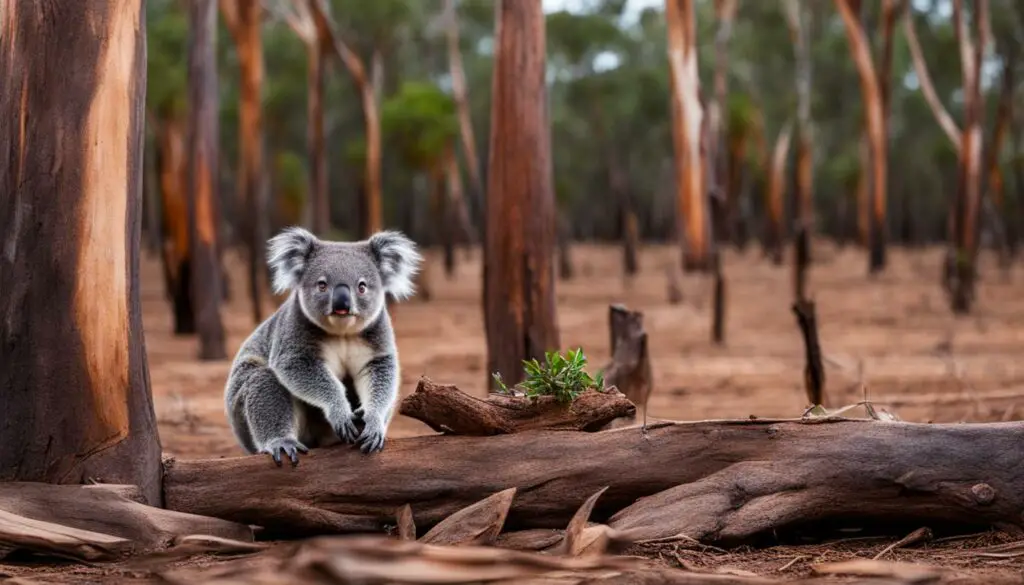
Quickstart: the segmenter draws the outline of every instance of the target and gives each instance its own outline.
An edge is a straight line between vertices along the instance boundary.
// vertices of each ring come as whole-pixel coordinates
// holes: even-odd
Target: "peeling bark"
[[[0,234],[0,400],[0,481],[35,481],[51,483],[79,483],[92,479],[137,484],[148,503],[161,504],[160,446],[149,387],[139,294],[144,108],[146,89],[146,26],[141,4],[132,0],[69,2],[38,1],[0,4],[0,35],[5,41],[5,54],[0,59]]]
[[[557,213],[554,199],[549,125],[546,101],[544,16],[540,0],[524,0],[519,2],[502,2],[496,10],[497,29],[492,98],[489,178],[485,256],[485,320],[488,348],[488,387],[492,384],[490,372],[500,372],[511,385],[521,380],[523,359],[543,358],[544,352],[560,346],[554,290],[555,283],[554,260]]]

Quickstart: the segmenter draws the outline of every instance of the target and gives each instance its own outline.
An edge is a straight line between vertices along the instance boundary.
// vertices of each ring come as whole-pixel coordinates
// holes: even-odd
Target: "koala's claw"
[[[355,424],[355,420],[351,415],[338,422],[332,423],[333,430],[340,439],[346,443],[353,443],[356,441],[359,434]]]
[[[368,429],[364,429],[363,434],[359,437],[358,442],[360,449],[364,454],[368,454],[381,451],[383,448],[385,440],[384,434],[381,430]]]
[[[270,454],[275,463],[278,467],[282,466],[281,454],[284,453],[289,459],[293,467],[298,465],[298,453],[308,454],[309,450],[306,446],[294,439],[288,438],[270,440],[261,452]]]

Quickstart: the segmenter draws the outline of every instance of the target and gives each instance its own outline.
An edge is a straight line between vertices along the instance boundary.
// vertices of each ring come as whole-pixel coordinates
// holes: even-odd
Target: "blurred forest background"
[[[224,362],[273,306],[262,256],[266,238],[287,225],[303,224],[325,238],[356,240],[384,227],[401,229],[430,251],[418,301],[394,308],[407,392],[422,373],[477,390],[493,371],[514,382],[522,358],[540,357],[543,349],[584,347],[593,361],[609,359],[608,304],[621,301],[647,314],[656,413],[677,418],[737,415],[726,394],[763,416],[821,400],[824,372],[800,380],[805,354],[800,332],[808,336],[807,362],[823,363],[899,404],[915,404],[910,418],[960,420],[1012,419],[1024,375],[1007,356],[1023,343],[1020,282],[1012,269],[1024,220],[1023,118],[1019,114],[1024,3],[1006,0],[544,0],[544,30],[531,2],[507,9],[504,22],[519,23],[507,37],[530,56],[507,51],[508,69],[496,69],[496,0],[227,0],[199,2],[147,0],[148,76],[144,223],[147,342],[158,392],[181,392],[220,425]],[[529,104],[528,71],[543,33],[547,102],[511,114],[494,104]],[[212,190],[189,182],[189,145],[201,145],[215,169]],[[971,391],[992,392],[999,404],[965,413],[964,366],[985,373]],[[550,128],[550,152],[513,147],[537,128]],[[230,452],[232,445],[221,437],[195,452]],[[860,400],[861,392],[851,385],[831,400]],[[491,228],[501,232],[501,245],[481,246]],[[195,363],[191,335],[198,332],[202,364]],[[550,161],[551,197],[539,176]],[[921,386],[938,394],[906,398]],[[488,289],[529,293],[521,299]],[[542,277],[551,268],[558,286]],[[202,227],[212,208],[213,228]],[[401,425],[398,434],[423,431]]]
[[[676,223],[668,37],[663,3],[620,0],[570,2],[575,11],[553,10],[559,3],[546,2],[551,137],[557,206],[569,238],[610,240],[622,237],[621,201],[634,207],[641,240],[671,239]],[[448,42],[450,6],[440,0],[332,0],[327,4],[338,35],[360,61],[379,107],[382,136],[383,223],[402,228],[423,244],[440,241],[430,211],[432,186],[444,172],[442,159],[457,150],[462,183],[472,213],[480,213],[478,188],[460,145]],[[724,110],[730,168],[736,167],[734,190],[739,238],[762,237],[772,151],[781,133],[797,121],[797,61],[783,1],[741,1],[728,41],[728,95]],[[889,163],[886,224],[891,239],[907,243],[935,242],[947,238],[947,217],[957,181],[957,147],[941,129],[922,94],[900,15],[887,31],[882,1],[853,2],[878,65],[887,33],[892,43],[891,86],[888,109]],[[868,228],[857,213],[865,101],[842,17],[831,0],[805,0],[802,4],[811,72],[810,116],[814,123],[813,188],[816,230],[838,239],[864,238]],[[263,13],[261,28],[265,65],[263,97],[268,185],[268,230],[301,221],[310,193],[307,131],[308,45],[285,20],[292,3],[273,0]],[[323,55],[323,136],[330,229],[335,238],[358,236],[364,209],[366,134],[359,86],[331,50]],[[150,157],[163,161],[160,138],[180,126],[187,99],[188,14],[177,0],[148,1]],[[457,1],[457,35],[480,174],[487,174],[495,8],[492,0]],[[225,241],[234,241],[242,212],[235,189],[238,180],[240,79],[238,49],[225,20],[220,18],[216,41],[219,103],[220,187]],[[907,4],[939,100],[955,119],[960,121],[964,86],[950,0],[915,0]],[[995,0],[991,4],[991,44],[984,58],[981,78],[986,134],[991,132],[1005,76],[1012,80],[1020,43],[1021,3]],[[1020,123],[1016,120],[995,160],[1009,176],[998,188],[998,213],[1016,235],[1024,180],[1019,151]],[[714,1],[695,3],[700,75],[706,100],[715,70],[715,40],[721,26]],[[787,211],[794,208],[792,197],[785,197]],[[156,198],[146,203],[156,213]]]

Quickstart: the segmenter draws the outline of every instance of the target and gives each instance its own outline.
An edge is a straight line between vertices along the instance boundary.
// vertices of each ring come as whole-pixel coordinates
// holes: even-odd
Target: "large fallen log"
[[[485,400],[466,394],[453,385],[435,383],[426,377],[422,377],[413,393],[402,400],[399,409],[400,414],[422,421],[436,431],[456,435],[476,435],[480,436],[515,433],[535,429],[596,431],[615,419],[633,416],[637,410],[634,404],[615,388],[610,387],[602,391],[590,389],[582,393],[569,404],[560,404],[554,396],[541,396],[532,398],[491,393]]]
[[[684,536],[711,542],[740,539],[802,521],[850,518],[862,521],[980,524],[1018,530],[1024,525],[1024,423],[937,424],[831,419],[716,421],[653,424],[644,433],[636,426],[594,433],[536,431],[487,437],[429,436],[390,440],[382,452],[367,457],[349,446],[315,450],[296,467],[277,468],[268,458],[259,456],[175,462],[166,465],[164,496],[169,509],[264,526],[266,537],[384,531],[394,526],[397,510],[409,503],[417,527],[424,532],[451,514],[505,489],[517,488],[504,529],[563,528],[587,498],[606,486],[590,517],[641,540]]]

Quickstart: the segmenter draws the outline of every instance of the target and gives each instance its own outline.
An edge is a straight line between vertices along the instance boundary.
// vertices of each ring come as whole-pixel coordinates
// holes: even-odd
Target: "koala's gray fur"
[[[268,260],[276,293],[291,291],[289,298],[245,340],[234,360],[225,393],[227,415],[237,439],[248,453],[269,453],[279,466],[282,452],[297,465],[299,452],[340,442],[359,444],[364,454],[381,450],[399,393],[400,368],[392,327],[384,299],[388,292],[398,301],[414,294],[413,278],[423,260],[414,243],[399,232],[384,231],[358,242],[327,242],[300,228],[290,228],[268,241]],[[361,419],[365,426],[359,434],[355,423]],[[352,399],[358,399],[360,407],[352,410]]]

